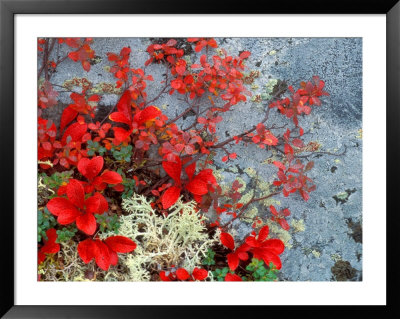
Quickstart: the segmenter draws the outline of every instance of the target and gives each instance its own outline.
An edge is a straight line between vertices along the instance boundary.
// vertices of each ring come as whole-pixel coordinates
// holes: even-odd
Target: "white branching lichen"
[[[206,231],[205,222],[206,217],[197,212],[195,202],[183,203],[180,198],[170,209],[167,217],[157,215],[145,197],[140,195],[134,194],[132,198],[122,200],[122,207],[129,215],[120,217],[121,227],[120,225],[119,234],[132,239],[137,243],[137,247],[134,252],[121,258],[121,262],[125,264],[129,270],[130,281],[150,281],[150,270],[167,270],[173,267],[183,267],[190,272],[195,267],[201,265],[201,261],[206,255],[209,248],[219,241],[219,233],[216,233],[211,239]]]

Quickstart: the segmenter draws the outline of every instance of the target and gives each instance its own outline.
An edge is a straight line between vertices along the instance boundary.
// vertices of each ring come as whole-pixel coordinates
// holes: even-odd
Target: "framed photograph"
[[[1,142],[8,155],[2,157],[3,203],[3,247],[2,314],[5,318],[152,317],[220,316],[232,312],[245,316],[252,312],[267,312],[309,313],[311,305],[324,312],[327,306],[339,315],[372,310],[389,317],[398,312],[394,304],[393,250],[397,241],[393,236],[395,177],[391,171],[399,157],[397,153],[399,86],[399,5],[396,0],[383,3],[326,1],[320,4],[253,4],[246,8],[213,3],[192,6],[178,1],[100,1],[16,1],[1,1]]]

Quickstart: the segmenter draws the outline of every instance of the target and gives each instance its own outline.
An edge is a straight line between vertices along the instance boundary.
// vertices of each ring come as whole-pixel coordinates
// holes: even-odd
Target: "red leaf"
[[[71,142],[80,141],[84,134],[86,133],[87,129],[87,124],[73,123],[66,129],[61,140],[63,144],[66,144],[67,137],[70,136],[71,136]]]
[[[73,209],[71,209],[65,210],[59,214],[58,218],[57,219],[58,223],[62,225],[66,225],[71,223],[75,221],[77,217],[81,215],[81,214],[82,213],[75,208]]]
[[[278,212],[277,211],[273,205],[271,205],[270,208],[272,214],[276,216],[278,216]]]
[[[229,273],[227,275],[226,273],[225,280],[226,281],[242,281],[241,277],[237,276],[239,275]]]
[[[177,185],[180,185],[180,177],[182,168],[182,164],[180,158],[178,157],[176,157],[176,162],[167,161],[163,161],[162,164],[163,167],[166,173],[174,180]]]
[[[109,247],[108,247],[110,259],[110,263],[111,265],[116,266],[118,263],[118,256],[116,252],[114,251]]]
[[[286,167],[279,161],[274,161],[273,164],[278,168],[284,170],[286,170]]]
[[[140,125],[146,122],[155,118],[161,114],[161,112],[157,107],[153,106],[149,106],[144,109],[136,114],[134,117],[134,121],[138,123],[138,125]]]
[[[131,134],[132,130],[130,130],[128,131],[122,128],[118,127],[113,127],[114,132],[114,136],[116,140],[117,139],[119,143],[117,143],[117,145],[122,142],[128,139],[129,135]]]
[[[123,123],[128,125],[131,126],[132,124],[132,122],[130,118],[125,114],[121,112],[114,112],[109,115],[109,119],[115,122]]]
[[[172,186],[164,192],[161,198],[162,206],[163,204],[163,209],[167,209],[173,205],[179,199],[181,188],[176,186]]]
[[[193,162],[193,163],[186,167],[185,166],[185,171],[190,180],[192,179],[195,172],[196,166],[196,162]]]
[[[80,242],[77,247],[78,254],[85,264],[89,263],[95,256],[96,255],[97,247],[95,243],[92,239],[89,238],[85,240]]]
[[[203,269],[200,269],[196,267],[193,270],[192,274],[195,279],[200,281],[204,280],[208,277],[208,273],[207,270]]]
[[[241,53],[239,57],[241,58],[239,59],[244,59],[248,58],[251,54],[249,51],[245,51]]]
[[[121,175],[116,172],[107,170],[106,170],[102,173],[101,177],[103,181],[104,182],[108,184],[117,184],[122,183],[123,179],[122,179]]]
[[[221,233],[220,238],[221,243],[226,247],[232,250],[234,250],[234,248],[235,246],[233,237],[228,233]]]
[[[239,264],[239,260],[238,255],[234,253],[231,253],[227,255],[227,259],[229,267],[233,272],[236,268],[237,268]]]
[[[40,252],[44,254],[45,253],[50,254],[57,253],[60,249],[60,245],[56,243],[57,238],[57,234],[55,229],[53,228],[46,230],[46,234],[48,239],[47,240],[43,239],[44,243],[45,243],[44,246],[41,247]]]
[[[107,211],[108,209],[108,203],[104,196],[97,192],[91,197],[94,197],[99,199],[99,207],[97,212],[100,214],[101,214]]]
[[[208,191],[207,183],[203,180],[197,176],[191,180],[186,186],[186,189],[193,194],[198,195],[205,195]]]
[[[102,270],[106,271],[108,270],[111,263],[111,261],[108,247],[102,241],[98,240],[97,239],[95,243],[97,247],[95,258],[96,262],[96,263]]]
[[[61,197],[58,197],[50,199],[46,206],[51,213],[56,216],[58,216],[64,212],[62,211],[75,209],[74,205],[67,199]]]
[[[100,172],[103,167],[104,163],[104,160],[102,156],[97,156],[90,159],[86,158],[82,158],[78,163],[78,171],[84,176],[88,179],[90,180],[97,176]]]
[[[88,198],[85,201],[86,212],[89,213],[93,214],[94,213],[100,213],[100,201],[99,196],[92,196]],[[103,196],[98,193],[95,194],[99,194],[101,197]]]
[[[299,139],[294,139],[293,138],[292,143],[295,147],[302,148],[304,145],[303,141]]]
[[[126,237],[122,236],[113,236],[106,239],[105,238],[105,243],[114,251],[120,253],[127,253],[132,251],[137,248],[136,247],[136,243],[134,242],[130,239]]]
[[[262,254],[262,258],[264,261],[266,265],[268,265],[272,262],[278,270],[281,269],[282,264],[281,263],[280,257],[273,253],[268,251],[263,251]]]
[[[85,193],[82,184],[78,181],[74,179],[71,179],[68,184],[66,188],[66,190],[67,196],[71,203],[80,208],[83,208],[84,200]]]
[[[258,237],[258,241],[261,242],[265,241],[267,239],[269,232],[269,228],[266,224],[264,227],[263,226],[259,232]]]
[[[161,280],[164,281],[171,281],[171,279],[167,276],[166,275],[165,271],[161,271],[159,274]]]
[[[81,215],[76,218],[76,225],[78,229],[84,232],[88,235],[93,235],[96,230],[97,226],[96,219],[91,213],[86,213]]]
[[[78,114],[79,113],[75,110],[74,110],[69,106],[65,108],[62,113],[60,123],[60,131],[64,131],[63,130],[69,123],[75,119]]]
[[[184,268],[180,268],[176,270],[176,274],[178,279],[184,281],[188,279],[190,275],[189,274]]]
[[[284,250],[284,246],[283,242],[279,239],[269,239],[264,243],[262,244],[262,248],[265,249],[267,249],[275,254],[281,254]]]
[[[117,104],[117,108],[119,112],[121,112],[127,116],[130,114],[131,114],[131,95],[129,90],[125,90]]]

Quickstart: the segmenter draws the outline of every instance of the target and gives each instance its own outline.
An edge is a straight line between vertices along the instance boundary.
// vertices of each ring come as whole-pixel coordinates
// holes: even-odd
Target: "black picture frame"
[[[400,3],[396,0],[319,0],[274,2],[266,1],[255,1],[229,5],[225,2],[210,1],[192,2],[176,0],[165,1],[159,0],[138,0],[134,1],[118,0],[0,0],[1,37],[0,62],[0,128],[1,132],[0,149],[7,151],[7,156],[0,156],[0,171],[3,188],[1,194],[2,202],[1,233],[1,305],[0,314],[6,318],[156,318],[216,317],[223,318],[231,315],[247,317],[255,313],[269,315],[319,316],[323,313],[346,318],[368,314],[385,318],[399,316],[396,293],[400,278],[394,272],[399,240],[395,233],[398,222],[395,195],[398,189],[398,171],[395,165],[399,163],[400,107]],[[381,278],[387,282],[387,306],[358,306],[354,307],[344,306],[288,306],[284,307],[246,306],[69,306],[16,306],[14,300],[14,201],[9,199],[14,198],[14,97],[14,15],[19,14],[123,14],[224,14],[230,13],[261,14],[385,14],[387,19],[386,39],[387,43],[387,94],[386,117],[387,129],[386,148],[387,204],[387,278]],[[377,276],[379,276],[379,262],[377,261]],[[377,106],[377,111],[383,106]]]

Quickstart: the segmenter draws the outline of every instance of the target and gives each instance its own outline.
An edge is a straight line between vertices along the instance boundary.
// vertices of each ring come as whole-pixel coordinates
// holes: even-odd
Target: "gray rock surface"
[[[343,272],[347,280],[362,280],[362,139],[360,130],[362,126],[362,39],[358,38],[217,38],[217,42],[232,55],[238,55],[240,51],[247,50],[253,52],[247,64],[251,69],[259,69],[262,75],[253,82],[259,87],[253,90],[253,94],[259,94],[270,78],[284,80],[296,88],[302,80],[310,80],[313,75],[317,75],[325,81],[330,96],[324,99],[321,107],[314,107],[311,115],[300,119],[300,126],[311,129],[310,133],[304,136],[305,141],[317,141],[322,144],[322,151],[340,153],[347,147],[346,153],[339,157],[330,155],[312,156],[315,166],[310,175],[317,186],[316,191],[312,192],[310,200],[306,203],[297,193],[286,198],[282,196],[277,198],[283,207],[289,207],[292,213],[288,220],[292,226],[287,235],[289,246],[281,256],[283,266],[280,275],[281,280],[296,281],[319,281],[342,280],[338,273]],[[103,70],[108,64],[106,52],[118,52],[125,46],[130,46],[132,50],[130,61],[133,67],[142,67],[149,56],[145,51],[150,42],[148,38],[97,38],[92,46],[101,59],[99,63],[93,65],[89,73],[83,70],[80,64],[66,59],[51,80],[53,84],[61,85],[66,80],[76,77],[86,77],[94,83],[107,82],[114,83],[113,75]],[[261,163],[270,155],[253,145],[246,147],[240,144],[234,148],[238,155],[237,160],[225,164],[220,159],[224,154],[216,155],[216,165],[224,170],[225,181],[232,182],[238,173],[232,173],[232,165],[244,170],[250,167],[255,169],[263,181],[272,182],[277,170],[272,166]],[[224,120],[219,124],[218,133],[221,139],[240,133],[258,123],[262,117],[262,105],[250,101],[235,106],[224,116]],[[153,104],[158,106],[170,117],[174,117],[184,106],[176,97],[165,94]],[[148,92],[149,99],[157,95],[165,69],[159,65],[150,65],[145,71],[154,76],[154,83],[149,83]],[[248,224],[241,222],[234,222],[238,238],[243,237],[251,228]],[[101,103],[108,109],[116,103],[118,95],[103,95]],[[269,123],[283,124],[289,121],[275,112],[271,112]],[[68,93],[61,93],[59,99],[66,104],[72,103]],[[293,227],[294,221],[303,220],[305,229]],[[250,177],[245,172],[240,178],[250,183]],[[345,264],[340,261],[348,261],[350,266],[339,268]],[[177,123],[185,126],[184,120]]]

